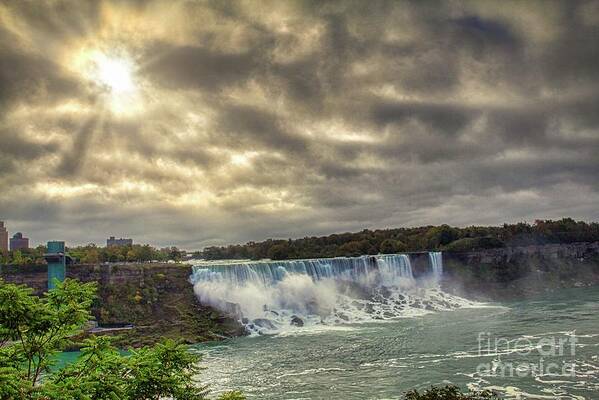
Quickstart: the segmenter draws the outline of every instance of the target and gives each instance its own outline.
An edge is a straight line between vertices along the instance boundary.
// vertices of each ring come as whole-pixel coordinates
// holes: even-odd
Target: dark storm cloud
[[[156,59],[146,66],[145,70],[158,84],[175,89],[186,89],[195,88],[207,90],[215,90],[224,85],[233,85],[249,78],[255,66],[254,54],[248,52],[236,54],[228,54],[201,47],[185,46],[172,48],[166,44],[157,44],[150,48],[149,53],[150,57],[155,54]]]
[[[587,219],[598,219],[599,131],[599,3],[595,1],[337,2],[274,1],[270,2],[7,2],[0,10],[0,106],[4,112],[0,120],[0,182],[11,182],[0,198],[0,216],[37,232],[39,239],[59,231],[36,224],[43,219],[72,228],[71,241],[101,241],[105,233],[130,234],[139,240],[163,244],[178,243],[191,248],[212,244],[400,225],[492,223],[567,215]],[[117,43],[134,55],[145,110],[131,116],[117,116],[98,104],[98,91],[65,61],[80,41],[107,46]],[[68,101],[78,103],[83,111],[64,106]]]
[[[543,71],[547,83],[554,87],[562,89],[571,84],[597,84],[596,64],[599,57],[599,23],[598,19],[599,9],[595,0],[559,4],[563,8],[559,18],[560,26],[567,27],[562,35],[557,36],[545,49],[543,63],[537,66]]]
[[[78,83],[51,60],[46,59],[36,55],[32,55],[23,50],[3,46],[0,41],[0,106],[9,107],[14,102],[24,101],[26,99],[42,100],[47,103],[77,93]]]
[[[382,126],[396,122],[403,122],[407,120],[414,119],[424,124],[430,125],[430,127],[440,134],[452,135],[464,128],[474,117],[474,111],[460,105],[454,105],[411,103],[395,103],[384,102],[372,105],[372,118],[375,123]]]
[[[307,148],[307,141],[294,134],[292,126],[286,125],[287,121],[283,121],[274,114],[249,106],[243,106],[231,105],[219,110],[221,116],[216,122],[218,130],[230,135],[230,146],[234,146],[238,143],[245,148],[253,149],[256,146],[264,148],[268,147],[274,150],[281,151],[292,156],[306,152]]]
[[[599,115],[596,111],[599,107],[599,87],[598,89],[595,82],[591,87],[592,93],[589,95],[582,95],[561,105],[557,106],[552,109],[557,115],[568,119],[577,125],[577,129],[595,129],[599,127]]]
[[[29,162],[41,157],[48,152],[56,151],[57,145],[53,143],[37,143],[20,136],[16,130],[8,129],[0,129],[0,141],[2,145],[0,147],[0,155],[17,162]]]

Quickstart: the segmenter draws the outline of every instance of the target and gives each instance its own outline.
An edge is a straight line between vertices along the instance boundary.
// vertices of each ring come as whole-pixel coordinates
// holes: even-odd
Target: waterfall
[[[211,305],[242,321],[251,332],[272,333],[287,329],[317,325],[332,325],[394,318],[455,307],[450,298],[435,288],[422,287],[425,283],[415,279],[410,258],[406,253],[385,255],[280,261],[230,261],[204,262],[194,266],[191,281],[200,302]],[[436,278],[442,273],[441,253],[429,253],[429,269]]]
[[[443,273],[443,269],[442,254],[441,252],[429,252],[429,258],[433,276],[436,281],[439,282],[441,278]]]
[[[229,282],[239,286],[248,283],[268,287],[281,281],[289,275],[307,275],[314,281],[320,281],[326,279],[335,279],[359,282],[367,282],[371,283],[375,280],[379,280],[385,283],[395,282],[402,279],[413,280],[413,274],[409,256],[402,254],[393,255],[365,256],[347,258],[343,257],[324,259],[315,259],[278,261],[207,263],[194,266],[192,282],[211,281]]]

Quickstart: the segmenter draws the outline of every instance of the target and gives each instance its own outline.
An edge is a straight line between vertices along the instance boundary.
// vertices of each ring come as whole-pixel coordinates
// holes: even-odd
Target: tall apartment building
[[[4,221],[0,221],[0,252],[7,252],[9,248],[8,241],[8,232],[4,225]]]
[[[107,239],[107,247],[116,246],[132,246],[133,244],[133,240],[131,239],[127,239],[123,238],[117,239],[116,240],[114,236],[111,236],[111,237]]]
[[[10,250],[13,251],[23,249],[28,249],[29,247],[29,238],[23,237],[23,235],[21,232],[17,232],[11,239],[10,237]]]

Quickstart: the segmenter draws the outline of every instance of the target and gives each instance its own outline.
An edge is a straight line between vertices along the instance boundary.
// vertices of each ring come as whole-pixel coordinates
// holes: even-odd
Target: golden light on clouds
[[[573,2],[519,3],[517,7],[501,7],[489,2],[443,2],[432,8],[416,2],[326,2],[317,6],[303,1],[67,1],[7,1],[0,1],[0,219],[14,221],[35,240],[45,238],[49,226],[64,227],[66,241],[101,240],[107,230],[157,244],[185,243],[189,248],[278,236],[284,237],[377,227],[445,223],[491,223],[552,216],[553,210],[571,210],[570,216],[587,219],[596,215],[599,135],[597,67],[596,18],[589,17],[596,8]],[[529,198],[510,208],[497,206],[497,192],[518,200],[523,189],[551,199],[543,211]],[[559,189],[565,182],[586,196],[575,196]],[[475,198],[481,218],[472,220],[472,202]],[[449,214],[442,204],[455,204]]]

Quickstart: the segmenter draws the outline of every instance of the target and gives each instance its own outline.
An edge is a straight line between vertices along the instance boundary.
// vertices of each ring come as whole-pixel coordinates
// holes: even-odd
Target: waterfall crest
[[[429,268],[425,278],[415,278],[409,255],[401,254],[280,261],[240,261],[206,262],[194,266],[191,278],[195,292],[202,303],[211,305],[237,318],[244,323],[249,331],[259,333],[273,333],[300,327],[354,323],[416,315],[442,309],[450,309],[459,306],[459,301],[439,290],[438,285],[442,272],[442,253],[429,253]]]

